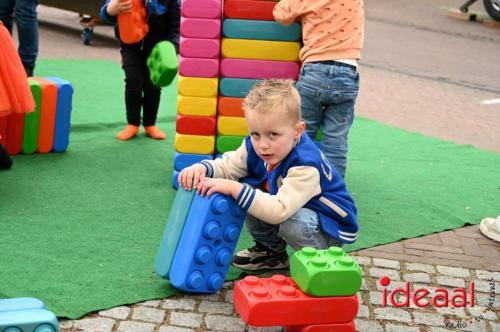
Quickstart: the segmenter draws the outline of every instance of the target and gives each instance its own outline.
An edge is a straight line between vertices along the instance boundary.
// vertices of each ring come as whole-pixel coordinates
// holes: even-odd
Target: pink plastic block
[[[218,39],[187,38],[181,37],[180,40],[180,55],[184,57],[199,58],[203,58],[218,59],[220,51],[220,40]]]
[[[261,278],[254,276],[248,276],[237,282],[234,288],[234,305],[237,312],[246,323],[253,326],[303,326],[329,324],[350,323],[355,317],[358,310],[358,300],[356,295],[335,297],[312,297],[302,292],[291,278],[280,275],[274,275],[270,278]]]
[[[181,76],[190,77],[204,77],[211,78],[219,76],[219,59],[191,58],[186,58],[179,56],[179,72]]]
[[[182,37],[193,38],[202,38],[219,39],[221,30],[221,19],[205,19],[189,18],[181,17],[181,21],[180,30]]]
[[[198,18],[217,19],[221,17],[222,9],[222,0],[183,0],[181,4],[181,16],[188,18]]]
[[[221,60],[221,76],[227,77],[238,78],[261,79],[290,79],[297,80],[300,70],[300,66],[298,62],[280,61],[259,60],[237,59],[226,58]]]

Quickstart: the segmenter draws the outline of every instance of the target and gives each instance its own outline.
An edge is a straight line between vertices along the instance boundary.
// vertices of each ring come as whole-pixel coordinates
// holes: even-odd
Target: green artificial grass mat
[[[37,76],[58,76],[73,82],[74,90],[71,137],[68,152],[14,156],[14,168],[0,173],[0,297],[35,297],[41,299],[57,316],[75,319],[89,312],[125,304],[166,297],[176,292],[168,283],[154,274],[154,259],[175,194],[171,186],[173,146],[175,127],[176,83],[163,91],[158,125],[170,134],[167,141],[154,141],[142,135],[128,142],[117,141],[114,136],[125,123],[123,96],[123,74],[119,65],[110,61],[47,60],[38,62]],[[359,240],[347,250],[360,249],[477,223],[484,217],[497,215],[500,202],[500,155],[471,147],[443,141],[379,124],[359,117],[351,130],[347,184],[357,203],[361,228]],[[237,248],[251,245],[249,235],[244,231]],[[241,270],[230,268],[228,279],[239,278]]]

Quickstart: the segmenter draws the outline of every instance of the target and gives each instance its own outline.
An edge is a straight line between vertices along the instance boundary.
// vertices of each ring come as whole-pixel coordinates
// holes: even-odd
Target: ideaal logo
[[[410,290],[410,282],[407,281],[404,288],[396,288],[388,293],[387,287],[390,283],[390,277],[384,276],[380,278],[379,283],[383,286],[382,295],[382,305],[383,307],[387,306],[387,300],[389,299],[391,305],[395,307],[410,307],[410,300],[415,306],[423,308],[431,305],[435,307],[466,307],[468,299],[472,308],[475,304],[474,287],[474,281],[470,281],[468,290],[464,288],[454,288],[451,292],[445,288],[435,288],[430,300],[426,298],[432,293],[426,288],[416,288],[412,293]],[[399,301],[395,298],[399,295],[404,295],[404,301]]]

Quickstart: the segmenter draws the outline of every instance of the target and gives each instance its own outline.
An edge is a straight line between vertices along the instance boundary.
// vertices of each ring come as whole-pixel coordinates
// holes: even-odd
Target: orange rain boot
[[[137,126],[131,125],[127,125],[127,127],[126,127],[116,135],[116,138],[123,141],[128,140],[134,137],[138,134],[139,130],[139,127]]]
[[[157,126],[148,126],[144,127],[146,135],[154,139],[161,140],[167,139],[166,138],[166,134],[160,130]]]

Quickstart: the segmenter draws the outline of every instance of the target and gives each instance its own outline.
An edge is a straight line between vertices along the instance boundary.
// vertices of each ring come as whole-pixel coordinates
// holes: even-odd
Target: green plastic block
[[[42,92],[40,84],[36,80],[28,79],[32,95],[34,99],[36,106],[34,112],[28,113],[25,114],[23,135],[22,150],[23,153],[30,154],[34,153],[37,149],[39,132],[40,120],[41,107],[42,99]]]
[[[221,135],[217,137],[216,144],[216,149],[218,153],[223,153],[236,150],[241,144],[242,142],[245,137],[243,136],[231,136]]]
[[[154,46],[150,55],[147,60],[147,65],[150,71],[150,76],[152,83],[159,87],[164,87],[170,85],[177,73],[178,69],[178,59],[174,45],[168,41],[161,41]]]
[[[319,250],[309,247],[305,247],[293,254],[290,264],[290,270],[291,276],[296,283],[304,293],[314,296],[350,296],[356,293],[360,289],[362,280],[362,270],[356,262],[344,252],[342,248],[335,247],[331,247],[325,250]]]

